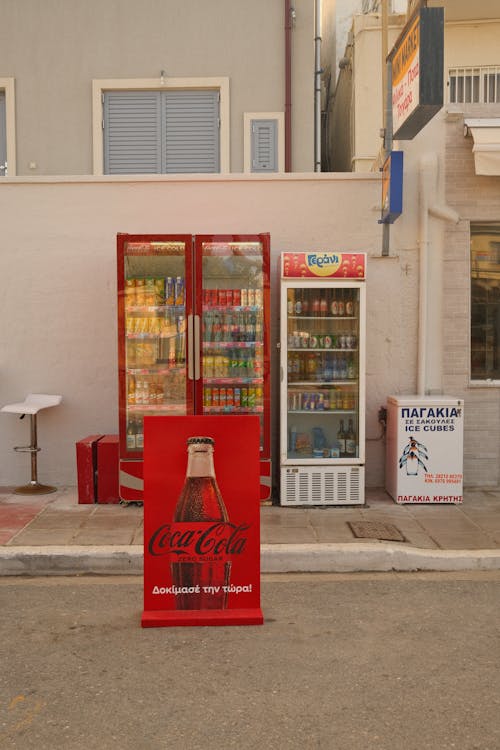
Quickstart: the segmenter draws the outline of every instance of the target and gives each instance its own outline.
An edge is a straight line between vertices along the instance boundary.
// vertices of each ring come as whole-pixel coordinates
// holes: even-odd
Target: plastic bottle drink
[[[346,435],[346,455],[353,458],[356,454],[356,438],[354,430],[353,423],[352,419],[349,419],[348,428]]]
[[[342,418],[340,421],[340,425],[339,429],[337,433],[337,441],[339,445],[340,451],[340,457],[345,457],[346,453],[346,435],[344,429],[344,422]]]
[[[176,594],[176,608],[182,610],[216,610],[226,608],[227,603],[231,564],[228,554],[220,540],[224,538],[224,526],[228,521],[228,515],[216,480],[213,457],[214,439],[207,437],[190,437],[187,442],[188,446],[188,461],[185,482],[176,506],[173,522],[185,524],[185,531],[189,532],[190,523],[194,532],[193,537],[200,538],[199,531],[205,540],[212,539],[220,541],[211,549],[217,549],[217,553],[204,556],[198,553],[198,544],[194,544],[194,550],[189,549],[190,558],[198,556],[200,561],[179,562],[171,562],[172,581],[174,586],[185,591]]]

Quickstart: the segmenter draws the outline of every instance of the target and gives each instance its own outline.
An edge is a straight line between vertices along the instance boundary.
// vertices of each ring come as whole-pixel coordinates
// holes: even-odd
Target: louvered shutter
[[[104,94],[104,172],[108,174],[161,173],[161,154],[162,132],[160,91],[111,91]]]
[[[278,172],[278,142],[277,121],[273,119],[263,119],[261,120],[252,120],[251,129],[251,172]]]
[[[164,92],[164,119],[165,123],[164,144],[164,159],[162,171],[168,173],[212,173],[220,171],[219,140],[219,92],[211,90],[181,90]]]
[[[7,168],[6,163],[6,110],[5,93],[2,89],[0,92],[0,177],[5,176]]]

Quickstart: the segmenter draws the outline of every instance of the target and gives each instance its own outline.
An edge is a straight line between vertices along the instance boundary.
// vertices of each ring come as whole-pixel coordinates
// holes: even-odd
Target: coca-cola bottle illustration
[[[189,560],[183,559],[180,553],[178,561],[171,562],[172,581],[176,590],[176,608],[182,610],[199,610],[226,609],[227,603],[231,564],[224,544],[216,542],[225,536],[228,516],[216,479],[214,465],[214,440],[209,437],[191,437],[187,439],[188,459],[185,482],[176,506],[173,519],[174,524],[182,524],[185,529],[181,534],[186,538],[198,540],[190,548]]]

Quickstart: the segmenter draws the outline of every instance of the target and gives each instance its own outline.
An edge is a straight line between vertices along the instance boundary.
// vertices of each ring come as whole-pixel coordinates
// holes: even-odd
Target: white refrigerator
[[[298,253],[285,252],[281,256],[280,346],[280,503],[289,506],[363,505],[365,494],[365,365],[366,255],[362,253],[340,253],[328,251]]]

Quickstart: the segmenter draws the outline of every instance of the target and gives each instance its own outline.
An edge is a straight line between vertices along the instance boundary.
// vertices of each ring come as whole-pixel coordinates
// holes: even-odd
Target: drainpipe
[[[291,40],[293,21],[295,14],[295,10],[291,8],[291,0],[285,0],[285,172],[292,172],[292,151],[291,146],[292,132],[291,109],[292,103],[291,80]]]
[[[417,371],[417,395],[421,396],[428,395],[429,391],[428,369],[429,351],[431,351],[433,362],[438,373],[438,386],[430,390],[440,390],[442,371],[441,363],[442,349],[441,324],[442,320],[442,249],[439,242],[434,243],[431,255],[430,251],[432,223],[428,220],[430,216],[439,220],[455,223],[460,222],[460,215],[452,208],[437,202],[438,184],[438,157],[436,153],[421,155],[419,162],[419,217],[420,231],[419,254],[419,307],[418,330]]]
[[[315,5],[315,36],[314,40],[315,52],[315,64],[314,107],[314,126],[315,130],[314,141],[314,172],[321,172],[321,73],[322,75],[321,63],[321,0],[316,0]]]

